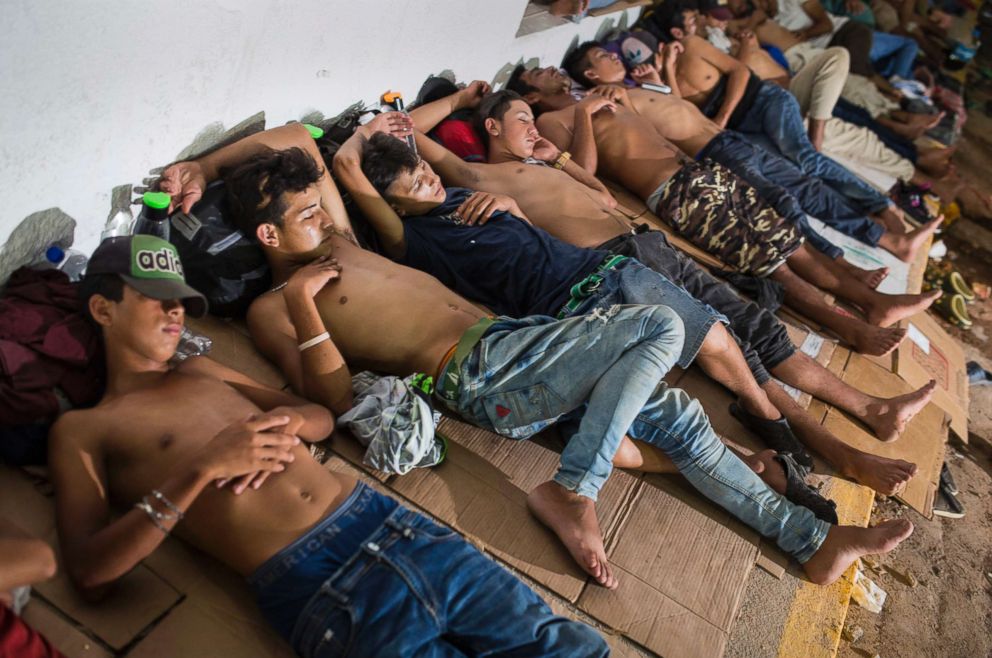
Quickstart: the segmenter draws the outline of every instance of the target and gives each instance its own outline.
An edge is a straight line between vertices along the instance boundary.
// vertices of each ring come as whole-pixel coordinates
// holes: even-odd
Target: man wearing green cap
[[[323,440],[333,429],[332,415],[323,407],[266,386],[202,356],[171,366],[186,312],[198,317],[207,311],[205,298],[185,283],[178,253],[171,244],[150,235],[106,239],[92,256],[80,290],[88,313],[101,330],[106,349],[107,389],[96,408],[66,412],[51,430],[49,463],[55,486],[60,543],[68,574],[85,595],[96,597],[150,554],[172,532],[247,577],[263,614],[302,656],[325,655],[347,641],[358,655],[410,655],[458,647],[467,653],[600,657],[609,654],[605,642],[587,625],[555,616],[533,591],[450,530],[437,525],[344,474],[330,471],[311,458],[301,441]],[[427,610],[404,584],[416,579],[445,608]],[[363,573],[353,593],[348,578],[332,578],[345,561]],[[111,501],[124,513],[112,518]]]

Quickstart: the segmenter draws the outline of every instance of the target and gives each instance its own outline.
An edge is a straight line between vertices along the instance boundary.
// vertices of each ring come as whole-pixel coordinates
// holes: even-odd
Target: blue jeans
[[[509,656],[602,657],[610,655],[605,641],[590,626],[554,615],[547,605],[528,587],[449,529],[438,525],[360,483],[345,502],[311,530],[271,558],[248,578],[263,614],[304,658],[395,656]]]
[[[670,388],[661,380],[682,349],[682,323],[672,310],[663,306],[615,306],[607,311],[556,322],[550,318],[502,319],[492,326],[461,366],[458,399],[446,403],[469,421],[512,438],[525,439],[585,404],[578,430],[564,448],[555,481],[569,490],[594,499],[612,470],[612,460],[624,434],[658,447],[669,455],[683,474],[699,491],[804,563],[821,546],[829,527],[805,508],[796,506],[766,486],[751,469],[725,447],[713,431],[698,402],[679,389]]]
[[[869,57],[876,71],[886,79],[894,75],[906,79],[912,79],[913,66],[918,52],[918,45],[912,38],[878,31],[874,31]]]
[[[889,203],[887,198],[839,164],[815,150],[808,138],[797,101],[793,96],[779,86],[765,82],[758,93],[753,104],[736,129],[740,132],[765,138],[760,144],[771,143],[775,150],[797,165],[808,176],[817,177],[846,198],[853,206],[865,214],[878,212],[888,207]],[[865,242],[869,236],[856,235]],[[877,244],[877,238],[869,244]]]
[[[587,403],[578,433],[561,454],[560,467],[554,479],[565,488],[595,500],[612,470],[612,461],[629,424],[679,357],[683,346],[683,323],[675,312],[664,306],[627,306],[611,308],[602,313],[558,321],[540,315],[517,320],[502,318],[492,325],[458,371],[458,399],[441,401],[468,421],[512,439],[526,439],[555,423],[561,417]],[[456,367],[452,358],[447,368]]]
[[[797,225],[810,245],[834,260],[843,255],[843,251],[814,230],[807,221],[807,213],[846,234],[859,231],[869,231],[875,225],[861,209],[855,207],[842,195],[819,179],[806,174],[796,165],[773,150],[763,148],[736,131],[724,130],[705,146],[695,159],[710,158],[729,168],[755,188],[761,196],[783,216]]]
[[[578,317],[593,312],[598,308],[603,312],[616,305],[658,305],[670,308],[683,322],[683,345],[676,363],[680,368],[687,368],[693,361],[710,328],[717,320],[727,324],[728,319],[703,302],[690,295],[685,289],[662,274],[633,259],[627,259],[619,264],[616,268],[606,273],[599,287],[594,291],[571,313],[569,317]]]

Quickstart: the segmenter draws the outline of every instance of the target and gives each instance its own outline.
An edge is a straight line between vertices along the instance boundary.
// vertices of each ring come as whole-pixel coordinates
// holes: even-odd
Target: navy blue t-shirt
[[[579,248],[566,243],[506,212],[498,212],[484,225],[471,226],[457,223],[454,212],[472,192],[463,188],[448,188],[446,201],[427,215],[410,217],[403,219],[406,253],[398,262],[433,275],[445,285],[467,298],[484,305],[500,315],[523,317],[530,315],[556,315],[568,298],[570,287],[595,269],[609,254],[605,251]]]

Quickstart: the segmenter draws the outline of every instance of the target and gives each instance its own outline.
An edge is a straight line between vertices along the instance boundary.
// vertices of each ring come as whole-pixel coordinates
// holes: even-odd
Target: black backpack
[[[202,197],[192,208],[189,214],[177,211],[171,215],[170,241],[176,246],[181,258],[187,282],[207,298],[211,313],[223,317],[243,317],[251,302],[271,286],[271,275],[265,256],[259,245],[224,219],[228,213],[226,189],[222,180],[209,184]]]

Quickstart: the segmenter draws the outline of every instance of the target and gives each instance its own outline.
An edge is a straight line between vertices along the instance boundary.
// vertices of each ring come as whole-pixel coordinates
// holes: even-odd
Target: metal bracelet
[[[170,531],[161,524],[159,517],[160,513],[155,510],[149,503],[143,500],[135,504],[136,508],[144,512],[155,526],[166,535],[170,534]]]
[[[184,517],[184,512],[162,494],[160,491],[153,489],[151,494],[176,516],[176,521],[181,521]]]

